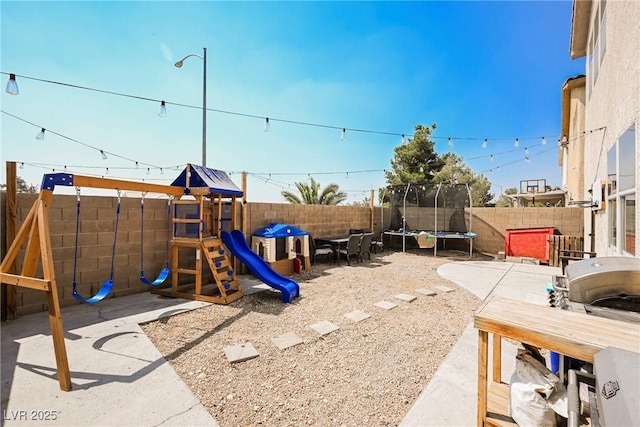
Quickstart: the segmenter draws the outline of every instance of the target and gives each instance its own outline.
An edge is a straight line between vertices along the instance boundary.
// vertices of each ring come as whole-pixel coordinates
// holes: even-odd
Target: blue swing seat
[[[106,297],[111,291],[114,285],[113,280],[109,279],[103,283],[98,292],[93,296],[89,298],[85,298],[77,292],[75,281],[73,284],[73,289],[72,293],[73,297],[80,301],[85,303],[94,304],[100,301]]]
[[[162,270],[157,278],[153,281],[151,281],[145,277],[144,272],[142,269],[140,272],[140,278],[141,282],[147,285],[153,286],[157,286],[165,282],[168,277],[170,273],[170,269],[167,267]]]

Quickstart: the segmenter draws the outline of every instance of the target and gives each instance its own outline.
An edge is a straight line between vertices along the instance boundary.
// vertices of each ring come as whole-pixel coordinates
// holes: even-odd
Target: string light
[[[161,101],[159,113],[158,112],[159,117],[165,118],[167,114],[166,108],[166,104],[164,100],[162,101]]]
[[[105,170],[105,175],[109,175],[109,169],[107,166]]]
[[[264,132],[269,132],[270,130],[270,124],[269,119],[267,116],[265,119],[264,130]]]
[[[542,145],[546,145],[547,141],[546,143],[546,139],[543,135],[541,143]]]
[[[454,145],[454,143],[450,137],[448,139],[448,145],[449,147],[453,147]]]
[[[488,144],[488,140],[485,138],[482,144],[482,148],[484,149],[487,148]]]
[[[103,160],[106,160],[107,158],[107,154],[102,150],[100,150],[100,154]]]
[[[525,156],[525,162],[527,163],[531,163],[531,159],[527,156],[526,158]]]
[[[405,134],[402,134],[401,137],[401,144],[405,144],[406,142],[405,138]]]
[[[516,147],[516,148],[520,146],[520,143],[518,138],[515,139],[514,147]]]
[[[529,150],[528,147],[525,147],[525,154],[529,155],[527,154],[529,154]]]
[[[41,128],[41,131],[37,134],[35,138],[40,141],[44,140],[45,136],[45,128]]]
[[[19,95],[19,88],[16,81],[16,76],[12,72],[9,76],[9,79],[6,85],[5,91],[9,94],[12,95]]]
[[[19,167],[20,169],[24,169],[24,162],[21,162],[20,166]]]
[[[343,128],[341,134],[341,138],[340,136],[341,141],[345,141],[346,137],[346,128]]]

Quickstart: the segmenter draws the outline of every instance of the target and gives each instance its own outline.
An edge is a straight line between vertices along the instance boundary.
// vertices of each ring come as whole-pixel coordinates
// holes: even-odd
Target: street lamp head
[[[174,64],[176,66],[174,67],[181,68],[183,65],[183,61],[181,60],[179,61]]]

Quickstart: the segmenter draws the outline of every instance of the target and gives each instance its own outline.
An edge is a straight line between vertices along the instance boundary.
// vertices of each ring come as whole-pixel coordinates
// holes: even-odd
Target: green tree
[[[440,159],[435,150],[435,143],[428,138],[437,126],[434,122],[429,128],[422,125],[416,125],[413,137],[408,139],[406,143],[399,146],[394,149],[394,158],[390,161],[392,170],[385,172],[385,178],[388,185],[411,184],[426,184],[432,182],[433,177],[439,170],[442,166]]]
[[[343,202],[347,199],[347,194],[340,191],[338,184],[332,183],[328,185],[320,192],[320,183],[316,182],[313,178],[310,178],[310,183],[300,182],[295,183],[299,194],[284,189],[281,193],[284,198],[290,203],[295,204],[310,204],[333,205],[337,205]]]
[[[518,194],[518,189],[515,187],[510,187],[512,188],[507,188],[499,197],[496,202],[496,207],[512,207],[513,205],[513,201],[508,195]]]
[[[445,153],[442,157],[443,166],[433,177],[433,182],[443,182],[451,184],[468,184],[472,199],[472,206],[483,206],[493,199],[494,195],[490,193],[491,183],[483,174],[475,174],[470,167],[465,164],[462,157],[452,153]]]
[[[33,194],[38,193],[38,187],[32,184],[27,184],[25,180],[21,177],[17,175],[16,184],[16,191],[19,193],[31,193]],[[5,190],[6,188],[6,184],[0,184],[0,188],[1,190]]]

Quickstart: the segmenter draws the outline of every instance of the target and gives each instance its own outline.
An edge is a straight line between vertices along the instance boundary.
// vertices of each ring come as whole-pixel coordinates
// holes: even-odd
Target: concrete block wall
[[[110,278],[114,239],[117,199],[113,197],[81,196],[81,202],[77,265],[75,271],[78,292],[86,298],[95,294],[103,283]],[[121,198],[121,208],[113,260],[114,270],[114,289],[107,298],[149,291],[149,287],[140,281],[141,248],[141,219],[140,198]],[[50,230],[56,282],[61,307],[80,303],[72,296],[76,233],[76,196],[54,195],[49,212]],[[146,198],[144,217],[144,268],[146,277],[153,281],[166,264],[168,235],[167,200]],[[17,287],[17,302],[18,316],[47,310],[46,293],[25,288]],[[17,228],[18,230],[38,195],[20,193],[17,198]],[[22,265],[22,253],[18,258],[18,266]],[[37,276],[42,277],[39,266]]]
[[[352,206],[300,205],[273,203],[247,203],[247,237],[256,231],[272,223],[284,223],[295,226],[310,233],[314,237],[325,237],[346,235],[350,228],[360,228],[369,227],[370,221],[370,207]],[[237,224],[241,223],[238,218]]]
[[[476,233],[477,237],[474,242],[474,249],[490,254],[494,254],[505,249],[505,238],[508,229],[527,228],[538,228],[555,227],[562,235],[584,236],[584,228],[583,224],[584,210],[576,207],[528,207],[524,208],[475,208],[466,210],[466,221],[469,225],[469,217],[472,213],[472,231]]]
[[[248,203],[244,209],[237,209],[236,228],[240,228],[242,211],[247,215],[247,237],[257,230],[274,222],[287,223],[307,231],[314,237],[321,237],[346,235],[349,229],[370,227],[370,207],[350,206],[297,205],[275,203]],[[546,208],[475,208],[464,211],[467,228],[472,215],[472,229],[477,235],[473,248],[492,255],[504,250],[506,230],[511,228],[556,227],[561,234],[583,236],[583,210],[578,208]],[[78,264],[76,270],[76,279],[79,292],[86,297],[95,293],[110,274],[114,233],[114,222],[117,201],[115,197],[82,196],[81,203]],[[109,297],[133,294],[148,291],[149,287],[139,281],[141,223],[139,198],[123,198],[114,261],[114,291]],[[72,296],[76,226],[76,196],[55,195],[50,210],[50,227],[55,272],[61,307],[79,303]],[[146,198],[145,203],[144,267],[147,278],[153,280],[166,264],[168,231],[166,200]],[[18,287],[18,316],[47,310],[46,293]],[[17,204],[17,229],[22,224],[37,195],[20,193]],[[391,213],[389,208],[375,207],[373,232],[377,233],[389,227]],[[406,214],[415,216],[417,224],[424,225],[426,230],[432,229],[433,212],[426,208],[424,215],[411,211]],[[180,266],[189,265],[191,254],[180,255]],[[4,199],[2,205],[2,227],[5,228]],[[193,279],[189,276],[180,279],[180,284]]]

